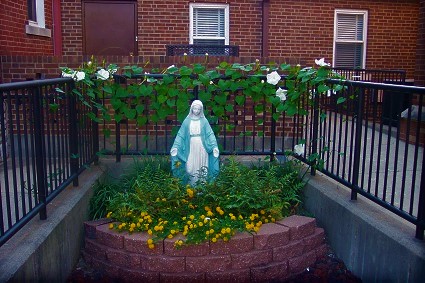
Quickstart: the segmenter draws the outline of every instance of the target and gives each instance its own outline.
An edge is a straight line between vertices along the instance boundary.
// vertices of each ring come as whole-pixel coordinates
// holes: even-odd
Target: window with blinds
[[[229,45],[229,6],[227,5],[213,4],[191,3],[190,8],[190,44],[203,45]]]
[[[333,66],[339,68],[365,68],[365,61],[367,25],[367,11],[341,10],[336,10],[335,13],[334,42],[334,59]]]

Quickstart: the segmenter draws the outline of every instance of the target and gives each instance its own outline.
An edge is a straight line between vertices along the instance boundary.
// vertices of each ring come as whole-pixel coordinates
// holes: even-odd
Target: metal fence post
[[[360,170],[360,165],[361,143],[362,132],[363,118],[363,107],[364,91],[362,88],[359,92],[357,104],[356,122],[355,137],[354,136],[355,142],[354,148],[353,167],[353,175],[351,193],[351,200],[357,200],[357,193],[354,187],[358,187],[359,174]]]
[[[78,132],[77,127],[78,123],[77,118],[77,107],[75,94],[72,93],[72,90],[75,89],[75,83],[71,82],[69,86],[71,94],[68,96],[69,100],[69,136],[70,158],[70,163],[71,175],[74,176],[73,183],[74,186],[78,186],[78,176],[77,176],[79,164],[79,160],[80,156],[79,157],[78,140]]]
[[[276,113],[276,110],[273,104],[272,106],[271,131],[271,136],[270,147],[271,151],[270,160],[271,162],[275,160],[276,148],[276,122],[274,118],[274,114]]]
[[[423,164],[422,163],[421,178],[421,182],[419,195],[418,212],[416,228],[416,238],[421,239],[419,240],[424,240],[425,222],[425,165]],[[425,160],[425,149],[423,152],[423,160]]]
[[[32,97],[33,108],[34,126],[35,160],[37,181],[37,190],[39,202],[43,204],[40,210],[39,215],[41,220],[45,220],[47,217],[46,204],[47,206],[46,197],[47,197],[46,172],[44,150],[44,123],[41,98],[42,99],[40,87],[35,87]]]
[[[92,148],[94,156],[94,164],[97,165],[99,160],[99,122],[92,120]],[[98,115],[98,108],[95,106],[94,105],[93,110],[94,115],[97,119]],[[99,103],[99,99],[96,97],[95,99],[97,103]]]
[[[317,92],[317,88],[312,92],[314,93],[313,110],[313,125],[312,140],[312,144],[311,155],[314,155],[318,153],[318,141],[319,121],[319,96]],[[316,167],[315,169],[316,162],[314,159],[311,164],[311,169],[310,173],[312,176],[316,175]]]

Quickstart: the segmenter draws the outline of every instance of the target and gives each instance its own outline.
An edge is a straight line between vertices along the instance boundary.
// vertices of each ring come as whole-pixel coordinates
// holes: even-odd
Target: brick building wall
[[[421,25],[423,34],[423,7],[423,0],[405,0],[397,2],[386,0],[373,1],[361,0],[351,3],[340,0],[327,0],[319,1],[305,0],[295,1],[287,0],[281,1],[269,0],[268,57],[261,60],[266,63],[270,61],[297,63],[304,65],[313,65],[315,58],[325,57],[328,62],[332,61],[334,9],[360,9],[369,10],[366,69],[399,69],[406,70],[408,79],[416,78],[422,61],[424,46],[420,44],[421,38]],[[26,35],[24,30],[26,15],[26,3],[16,4],[10,0],[6,0],[1,3],[0,16],[0,55],[12,56],[19,55],[49,55],[47,57],[24,58],[20,57],[1,58],[1,69],[0,82],[32,78],[38,73],[57,75],[57,69],[47,70],[49,64],[60,61],[72,66],[73,62],[82,63],[83,59],[83,21],[81,0],[61,0],[62,22],[62,38],[63,58],[53,58],[52,38]],[[183,0],[164,1],[138,0],[138,55],[134,58],[122,57],[108,58],[108,62],[123,64],[128,62],[143,63],[147,61],[165,66],[181,62],[181,58],[165,56],[165,45],[170,44],[187,44],[189,40],[189,1]],[[262,56],[262,0],[218,0],[214,3],[228,3],[230,7],[230,45],[240,45],[240,58],[231,57],[223,59],[234,62],[251,62]],[[52,0],[45,0],[46,12],[46,26],[52,27]],[[11,32],[12,20],[19,21],[17,30]],[[212,3],[206,0],[197,0],[196,3]],[[211,57],[211,63],[220,59]]]
[[[28,34],[26,33],[25,28],[28,22],[27,7],[27,1],[2,0],[0,4],[0,55],[38,55],[42,54],[47,55],[53,55],[53,46],[52,37],[47,37]],[[44,0],[45,10],[45,27],[51,29],[53,25],[52,12],[52,0]]]
[[[423,86],[425,86],[425,0],[421,0],[420,3],[419,17],[419,21],[417,39],[417,44],[416,65],[415,80],[415,84]]]
[[[354,2],[335,0],[309,1],[305,0],[297,1],[276,1],[270,0],[269,50],[271,56],[282,56],[300,58],[303,65],[309,65],[314,64],[314,58],[324,57],[331,63],[333,52],[334,15],[335,9],[352,9],[368,11],[368,27],[366,69],[406,69],[408,78],[413,78],[415,67],[415,59],[418,18],[418,0],[390,1],[383,0],[379,1],[358,0]]]

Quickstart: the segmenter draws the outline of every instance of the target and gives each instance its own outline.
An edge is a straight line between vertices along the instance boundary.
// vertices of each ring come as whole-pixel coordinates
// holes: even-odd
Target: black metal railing
[[[230,56],[239,57],[239,46],[227,45],[212,45],[192,44],[187,45],[166,45],[166,56],[185,56],[183,55],[192,56],[205,56],[206,53],[210,56]]]
[[[46,205],[70,184],[78,185],[78,176],[87,164],[95,160],[98,147],[95,143],[97,133],[93,124],[87,117],[88,107],[76,101],[76,97],[70,94],[74,86],[74,82],[71,78],[53,79],[0,84],[0,148],[1,154],[0,171],[0,245],[2,245],[38,213],[41,219],[47,219]]]
[[[358,81],[344,81],[347,90],[336,92],[331,91],[315,98],[315,107],[304,105],[310,112],[305,116],[287,116],[282,114],[276,122],[272,117],[275,113],[274,108],[266,102],[264,98],[254,102],[245,96],[242,106],[235,102],[235,96],[242,94],[235,92],[230,94],[228,100],[232,105],[225,114],[226,120],[212,120],[213,127],[219,133],[218,138],[222,155],[267,155],[274,158],[285,160],[284,151],[293,150],[295,145],[305,143],[305,154],[297,157],[310,165],[324,161],[324,166],[320,171],[350,188],[354,199],[358,193],[416,225],[418,238],[423,238],[425,201],[425,187],[423,162],[425,135],[424,121],[417,118],[424,114],[414,110],[411,105],[424,105],[425,88]],[[110,139],[102,137],[103,149],[107,152],[115,152],[118,162],[123,154],[168,154],[173,141],[173,129],[179,126],[175,115],[170,115],[166,120],[148,123],[142,127],[125,120],[115,126],[119,134]],[[204,90],[201,86],[188,90],[190,99],[199,99]],[[382,109],[383,101],[392,106],[387,109]],[[146,113],[149,113],[149,102],[145,101]],[[386,119],[387,115],[393,117],[390,124]],[[408,101],[407,106],[399,101]],[[319,160],[310,158],[318,155]],[[342,83],[339,81],[329,81],[335,83]]]
[[[334,71],[343,77],[348,80],[356,81],[375,82],[381,83],[390,82],[397,82],[401,83],[405,82],[406,78],[406,72],[403,70],[390,70],[368,69],[363,69],[341,68],[332,68],[333,72]]]
[[[425,167],[423,163],[425,156],[424,146],[425,140],[425,107],[419,105],[425,105],[425,88],[367,82],[346,81],[347,90],[337,92],[329,91],[327,95],[315,97],[315,107],[310,109],[310,114],[306,119],[308,130],[303,131],[300,138],[307,141],[305,154],[303,158],[306,162],[309,156],[318,154],[324,162],[324,167],[320,170],[328,176],[349,187],[352,191],[353,201],[360,194],[399,216],[415,224],[417,228],[416,237],[420,239],[424,238],[425,218]],[[392,106],[387,109],[380,109],[380,101],[376,99],[378,95],[382,95],[382,100]],[[388,122],[387,116],[391,116],[391,123]],[[388,115],[379,111],[389,111]],[[407,104],[399,103],[407,100]],[[340,83],[334,79],[333,83]]]
[[[229,92],[227,103],[231,103],[232,107],[225,107],[225,119],[217,119],[210,115],[212,125],[217,133],[222,155],[265,155],[282,160],[286,160],[285,151],[294,149],[295,145],[305,144],[305,153],[295,157],[311,165],[319,164],[323,160],[323,167],[318,170],[350,188],[353,200],[360,194],[392,212],[416,225],[416,237],[423,240],[425,223],[425,169],[423,165],[425,136],[423,108],[413,105],[424,105],[425,88],[358,81],[342,81],[347,88],[337,92],[331,91],[316,97],[314,89],[305,94],[313,96],[314,104],[299,105],[306,108],[310,114],[289,116],[282,114],[275,120],[276,111],[263,96],[254,101],[239,90]],[[179,126],[176,112],[162,120],[149,120],[142,126],[125,119],[118,123],[103,123],[98,127],[112,130],[112,136],[105,136],[87,116],[88,109],[71,95],[64,95],[58,88],[68,93],[75,87],[71,79],[57,79],[0,85],[0,124],[2,152],[2,173],[5,177],[0,181],[1,201],[1,238],[2,244],[36,214],[45,217],[45,205],[67,185],[76,180],[78,174],[86,164],[94,160],[97,152],[116,154],[117,161],[125,154],[157,154],[168,155],[175,131]],[[384,115],[378,113],[379,105],[383,100],[395,107],[389,107],[386,111],[394,111],[392,123],[385,123]],[[188,100],[201,99],[206,93],[202,87],[187,88]],[[138,102],[144,105],[143,115],[148,118],[152,102],[146,97]],[[133,82],[142,83],[144,75],[127,80],[117,77],[117,81],[125,85]],[[236,103],[236,96],[244,95],[243,104]],[[400,98],[408,102],[408,107],[399,103]],[[105,105],[111,102],[105,96],[102,101]],[[342,83],[331,79],[328,83]],[[161,75],[150,75],[161,79]],[[208,101],[204,101],[208,112]],[[382,100],[376,99],[381,94]]]

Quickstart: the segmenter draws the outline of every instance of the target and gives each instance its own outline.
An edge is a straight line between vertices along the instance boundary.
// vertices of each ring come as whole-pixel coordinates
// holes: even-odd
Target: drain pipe
[[[62,38],[61,17],[61,0],[53,0],[52,4],[53,30],[53,52],[55,56],[61,56],[63,51],[62,48]]]
[[[269,40],[268,36],[269,30],[269,23],[270,5],[270,1],[268,0],[263,0],[262,5],[262,50],[261,55],[263,58],[269,56]]]

